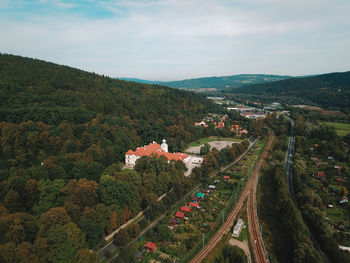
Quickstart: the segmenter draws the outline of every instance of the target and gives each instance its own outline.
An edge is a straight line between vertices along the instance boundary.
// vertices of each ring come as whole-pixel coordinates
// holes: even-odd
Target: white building
[[[168,146],[164,138],[161,145],[156,142],[151,143],[142,147],[137,147],[135,151],[131,150],[131,149],[126,152],[125,157],[125,166],[132,168],[134,167],[138,159],[144,156],[156,156],[158,157],[163,156],[167,158],[169,163],[172,160],[185,162],[184,163],[186,167],[191,172],[193,168],[201,165],[203,161],[203,157],[191,156],[185,153],[179,153],[181,152],[173,153],[168,153]]]
[[[242,219],[238,219],[238,220],[233,230],[233,236],[238,237],[244,225],[244,223]]]

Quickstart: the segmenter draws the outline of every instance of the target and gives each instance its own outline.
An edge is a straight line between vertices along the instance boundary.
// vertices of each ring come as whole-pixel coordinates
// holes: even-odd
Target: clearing
[[[222,149],[228,146],[231,146],[233,142],[234,143],[239,143],[243,140],[235,138],[233,138],[228,137],[228,138],[209,137],[207,137],[209,138],[203,138],[189,144],[187,150],[186,148],[185,152],[190,153],[199,154],[200,152],[200,148],[206,143],[208,143],[211,147],[212,148],[214,147],[220,151]]]
[[[345,135],[350,134],[350,123],[345,123],[333,122],[329,122],[323,121],[319,123],[324,125],[331,126],[335,128],[338,135],[341,136],[347,136]]]

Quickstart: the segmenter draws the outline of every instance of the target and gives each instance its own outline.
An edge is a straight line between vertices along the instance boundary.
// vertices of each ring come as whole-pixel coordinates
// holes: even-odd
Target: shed
[[[215,190],[216,186],[214,185],[209,185],[209,189],[211,190]]]
[[[204,197],[204,193],[199,192],[195,195],[197,196],[195,197],[202,198]]]
[[[182,206],[180,209],[180,211],[185,212],[190,212],[191,210],[191,208],[186,206]]]
[[[197,197],[192,197],[191,200],[193,203],[195,201],[196,202],[200,199]]]
[[[177,211],[175,215],[175,217],[181,218],[185,218],[183,217],[185,216],[183,212]]]
[[[317,172],[317,176],[321,177],[325,176],[325,173],[323,172]]]
[[[227,176],[227,175],[223,177],[225,180],[229,180],[230,178],[230,176]]]
[[[167,221],[172,225],[176,225],[176,219],[175,218],[171,218]]]
[[[141,251],[137,251],[135,254],[135,257],[138,262],[141,262],[143,258],[144,255],[143,254]]]
[[[199,204],[197,203],[191,202],[188,204],[192,207],[198,208],[199,206]]]
[[[148,241],[145,245],[144,247],[151,252],[153,252],[157,249],[157,245],[154,243],[150,241]]]

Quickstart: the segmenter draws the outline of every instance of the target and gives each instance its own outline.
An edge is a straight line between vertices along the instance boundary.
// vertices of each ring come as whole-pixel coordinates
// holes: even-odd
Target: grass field
[[[202,138],[201,138],[189,144],[188,144],[186,148],[190,147],[194,147],[199,146],[203,144],[215,141],[226,141],[239,142],[243,141],[241,139],[230,137],[218,137],[210,136],[212,137]]]
[[[320,122],[320,124],[322,124],[334,127],[335,128],[338,135],[340,136],[344,136],[348,134],[350,134],[350,123],[346,123],[330,122]]]

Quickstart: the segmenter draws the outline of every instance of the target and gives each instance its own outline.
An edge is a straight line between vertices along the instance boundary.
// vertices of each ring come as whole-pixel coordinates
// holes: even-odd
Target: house
[[[210,191],[207,189],[201,189],[201,193],[205,194],[209,194]]]
[[[338,178],[335,180],[339,183],[343,183],[343,179],[342,178]]]
[[[220,128],[221,129],[225,127],[225,126],[224,122],[220,121],[219,121],[217,125],[216,124],[215,128]]]
[[[182,218],[180,219],[184,218],[185,214],[183,212],[177,211],[175,215],[175,217]]]
[[[173,225],[173,226],[177,224],[177,222],[175,218],[171,218],[167,221],[172,225]]]
[[[145,244],[144,248],[149,251],[152,252],[153,252],[157,249],[157,245],[154,243],[149,241]]]
[[[125,157],[125,166],[131,168],[135,166],[137,160],[144,156],[154,157],[153,156],[157,157],[164,156],[169,162],[173,160],[176,161],[180,161],[184,162],[184,163],[187,168],[194,167],[201,165],[202,161],[202,157],[196,157],[190,156],[185,153],[176,152],[178,153],[172,153],[168,152],[168,146],[164,138],[161,145],[156,142],[151,143],[142,147],[137,147],[135,151],[130,149],[126,152]]]
[[[244,225],[244,223],[242,219],[238,219],[238,220],[233,230],[233,234],[232,235],[236,237],[238,237]]]
[[[185,212],[190,212],[191,210],[191,208],[186,206],[182,206],[180,209],[180,211]]]
[[[194,202],[190,202],[189,205],[189,206],[197,208],[199,208],[199,204]]]
[[[204,198],[204,193],[203,193],[200,192],[196,194],[196,197],[200,198]]]
[[[199,122],[195,122],[194,125],[194,126],[198,127],[199,126],[208,127],[208,125],[203,121]]]
[[[230,178],[230,176],[224,176],[224,178],[223,176],[224,180],[229,180]]]
[[[215,190],[216,186],[214,185],[209,185],[209,189],[211,190]]]
[[[193,202],[195,202],[199,201],[199,198],[195,196],[191,198],[192,203]]]
[[[320,177],[324,177],[325,175],[325,173],[323,172],[317,172],[317,176]]]

